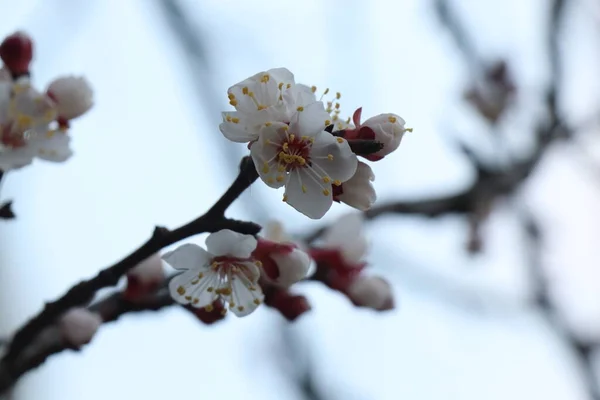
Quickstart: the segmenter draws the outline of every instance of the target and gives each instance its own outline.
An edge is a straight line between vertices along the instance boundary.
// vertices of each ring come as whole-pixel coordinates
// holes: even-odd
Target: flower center
[[[277,157],[280,165],[285,168],[285,170],[290,171],[296,168],[304,167],[310,165],[310,160],[309,158],[313,140],[308,137],[302,137],[298,138],[295,134],[290,134],[279,146]]]

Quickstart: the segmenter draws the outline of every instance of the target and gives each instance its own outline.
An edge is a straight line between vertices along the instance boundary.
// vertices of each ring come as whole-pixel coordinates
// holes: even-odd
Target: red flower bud
[[[270,307],[277,309],[287,320],[292,321],[296,320],[301,315],[306,312],[311,310],[311,306],[305,296],[299,295],[294,295],[283,289],[272,287],[268,290],[264,288],[265,296],[264,304]]]
[[[0,57],[6,66],[13,75],[19,75],[27,73],[33,57],[33,43],[29,35],[23,32],[17,32],[7,37],[6,37],[0,45]]]

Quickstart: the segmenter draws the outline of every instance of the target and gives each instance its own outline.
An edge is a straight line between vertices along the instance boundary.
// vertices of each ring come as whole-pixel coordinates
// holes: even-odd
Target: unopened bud
[[[70,120],[79,117],[89,110],[93,105],[93,91],[87,80],[83,77],[68,76],[55,79],[49,86],[47,90],[48,95],[57,103],[58,117],[66,120]]]
[[[89,311],[83,308],[73,308],[65,313],[60,319],[58,323],[59,328],[64,339],[72,346],[77,349],[84,345],[89,343],[99,327],[102,323],[102,318],[97,314]]]
[[[14,75],[21,75],[27,73],[33,57],[33,42],[29,35],[23,32],[17,32],[7,37],[6,37],[0,45],[0,57],[9,71]]]

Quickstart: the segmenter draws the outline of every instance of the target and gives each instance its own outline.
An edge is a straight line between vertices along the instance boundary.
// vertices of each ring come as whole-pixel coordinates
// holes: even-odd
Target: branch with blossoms
[[[305,296],[294,294],[290,289],[295,283],[308,279],[318,281],[346,295],[355,305],[386,311],[394,306],[387,281],[364,275],[366,241],[361,235],[362,217],[358,214],[346,216],[330,229],[321,243],[310,248],[292,240],[283,232],[283,227],[271,223],[260,236],[261,227],[255,223],[230,219],[224,215],[228,208],[258,177],[271,188],[285,188],[283,198],[285,202],[311,219],[320,219],[330,209],[334,201],[343,202],[362,210],[369,208],[375,200],[372,171],[368,164],[358,161],[359,156],[372,161],[379,161],[398,147],[405,131],[404,122],[398,115],[385,114],[360,122],[360,109],[354,114],[353,123],[339,120],[339,103],[330,102],[326,105],[315,96],[316,88],[296,83],[293,74],[285,68],[277,68],[257,74],[228,89],[228,96],[236,111],[224,113],[220,131],[231,141],[248,143],[250,155],[242,159],[238,176],[227,191],[205,214],[173,230],[158,226],[147,241],[120,261],[102,270],[94,277],[76,284],[57,300],[46,303],[44,309],[15,332],[0,363],[0,393],[8,389],[27,371],[39,365],[51,355],[68,348],[78,348],[90,341],[102,322],[112,321],[125,312],[158,309],[175,302],[190,310],[203,322],[209,324],[225,318],[229,310],[240,318],[249,315],[263,303],[292,321],[311,309]],[[182,272],[164,283],[162,268],[148,267],[148,259],[164,248],[191,236],[205,232],[210,234],[206,240],[206,248],[188,243],[164,254],[163,261]],[[115,294],[90,305],[99,290],[116,285],[125,276],[128,285],[122,294]],[[307,276],[313,259],[318,267],[313,276]]]

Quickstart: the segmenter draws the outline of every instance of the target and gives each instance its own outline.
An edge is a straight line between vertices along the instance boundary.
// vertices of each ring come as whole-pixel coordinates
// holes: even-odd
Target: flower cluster
[[[59,78],[52,81],[44,92],[37,90],[32,84],[30,76],[30,65],[33,58],[33,42],[27,34],[18,32],[7,37],[0,45],[0,57],[3,63],[0,73],[0,171],[7,171],[28,165],[36,158],[57,162],[66,161],[72,153],[69,146],[70,140],[68,134],[69,122],[87,112],[93,106],[92,91],[88,83],[84,78],[69,76]]]
[[[223,229],[208,236],[206,240],[206,250],[196,244],[185,244],[163,256],[164,260],[175,269],[184,271],[169,281],[171,296],[178,302],[196,310],[195,314],[205,323],[212,323],[224,318],[228,309],[240,317],[250,314],[262,303],[278,310],[287,320],[293,320],[311,308],[305,296],[292,293],[289,288],[299,281],[308,279],[321,282],[345,295],[356,305],[381,311],[393,308],[393,300],[389,284],[381,278],[366,276],[363,272],[366,265],[363,259],[367,249],[367,243],[362,233],[362,216],[354,214],[343,217],[327,231],[322,246],[308,249],[303,243],[296,243],[284,233],[281,225],[275,223],[268,226],[263,236],[254,237]],[[309,277],[312,264],[316,264],[316,272]]]
[[[315,95],[317,88],[295,83],[294,75],[285,68],[278,68],[256,74],[228,89],[229,102],[237,111],[224,112],[220,130],[227,139],[248,144],[257,171],[261,179],[271,188],[285,188],[282,200],[312,219],[320,219],[332,206],[333,201],[342,202],[360,210],[367,210],[375,202],[376,194],[372,184],[375,176],[369,165],[357,159],[359,155],[370,161],[378,161],[398,148],[406,130],[404,120],[396,114],[383,114],[370,118],[361,124],[360,118],[362,110],[358,109],[351,120],[342,121],[339,117],[341,93],[336,93],[334,101],[327,102],[327,106]],[[330,93],[327,88],[323,95]]]

